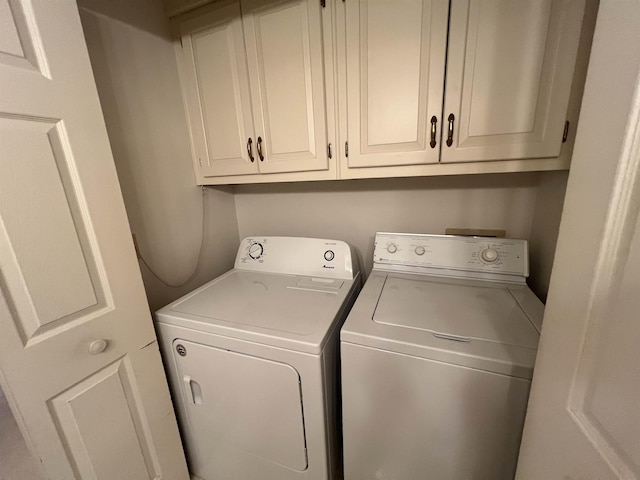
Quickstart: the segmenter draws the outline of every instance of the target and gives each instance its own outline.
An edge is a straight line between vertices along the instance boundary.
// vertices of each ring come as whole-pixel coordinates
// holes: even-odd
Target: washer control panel
[[[241,243],[236,258],[235,269],[308,276],[329,278],[352,279],[359,271],[355,255],[352,248],[344,242],[334,240],[292,237],[247,237]]]
[[[528,248],[526,240],[485,237],[472,237],[440,235],[383,233],[377,233],[374,250],[374,263],[381,265],[393,265],[435,268],[522,276],[527,277],[529,273],[528,260]]]

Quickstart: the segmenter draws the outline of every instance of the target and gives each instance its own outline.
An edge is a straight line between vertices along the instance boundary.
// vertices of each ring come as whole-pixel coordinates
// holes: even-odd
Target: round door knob
[[[95,355],[103,352],[106,348],[108,344],[107,340],[103,339],[99,339],[94,341],[90,343],[88,349],[89,353]]]
[[[422,246],[417,246],[415,249],[415,253],[420,256],[425,254],[426,251],[424,247]]]
[[[392,254],[398,251],[397,245],[393,244],[389,244],[387,247],[387,251]]]
[[[496,261],[498,258],[498,252],[494,249],[490,248],[486,248],[488,249],[483,250],[481,254],[482,259],[487,262],[491,263]]]

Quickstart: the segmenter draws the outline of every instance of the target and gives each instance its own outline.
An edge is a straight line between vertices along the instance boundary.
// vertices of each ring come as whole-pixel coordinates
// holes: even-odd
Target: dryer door
[[[186,437],[194,440],[196,445],[188,445],[192,472],[205,478],[233,478],[233,472],[239,466],[266,462],[301,472],[307,468],[306,444],[299,373],[290,365],[261,358],[178,339],[173,343],[174,358],[182,385],[181,391],[187,424],[182,427],[188,430]]]

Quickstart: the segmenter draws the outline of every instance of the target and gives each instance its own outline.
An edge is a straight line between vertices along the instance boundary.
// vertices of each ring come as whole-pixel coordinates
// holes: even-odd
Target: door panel
[[[263,0],[243,0],[242,5],[243,22],[245,31],[255,118],[256,136],[261,137],[264,161],[259,164],[261,173],[304,171],[328,169],[327,146],[327,133],[324,86],[323,29],[320,2],[313,0],[297,0],[274,3]]]
[[[177,45],[181,79],[189,117],[189,122],[196,165],[204,176],[238,175],[258,173],[256,147],[251,150],[254,161],[250,157],[247,145],[250,139],[255,142],[244,42],[239,4],[235,3],[218,7],[206,14],[179,24],[182,46]]]
[[[188,474],[132,242],[75,2],[41,0],[0,2],[2,29],[0,39],[0,157],[0,357],[0,379],[31,452],[41,463],[48,479],[129,478],[187,480]]]
[[[442,146],[442,162],[450,162],[553,157],[559,155],[576,57],[585,2],[560,0],[478,1],[454,0],[452,4],[444,114],[445,123],[453,115],[453,129],[452,146]]]
[[[349,1],[346,5],[347,39],[347,63],[349,167],[422,164],[438,162],[445,61],[448,2],[440,0],[403,0],[400,5],[393,2],[361,1]],[[430,146],[431,117],[436,117],[436,144]]]
[[[640,307],[640,299],[637,294],[640,283],[640,215],[628,220],[635,225],[635,232],[631,238],[630,248],[624,260],[625,268],[619,279],[618,285],[605,314],[607,318],[598,318],[599,328],[599,338],[590,345],[590,360],[579,374],[580,384],[584,386],[574,393],[571,405],[579,421],[587,431],[593,432],[598,444],[602,448],[613,448],[619,461],[624,462],[630,470],[640,477],[640,420],[637,410],[640,399],[640,382],[628,380],[630,374],[640,379],[640,351],[637,347],[640,343],[640,328],[634,327]]]
[[[3,155],[13,161],[0,163],[0,215],[3,221],[0,231],[1,257],[6,267],[4,294],[18,312],[19,328],[25,342],[32,341],[33,337],[63,326],[87,313],[105,307],[105,295],[83,216],[78,194],[79,185],[72,180],[75,170],[72,152],[64,150],[68,140],[63,124],[45,119],[0,118],[0,141]],[[40,220],[35,224],[25,220],[39,216]],[[49,247],[41,248],[42,239],[47,239]],[[10,269],[15,275],[8,274]]]
[[[636,2],[601,2],[599,10],[560,230],[523,437],[517,474],[517,479],[528,480],[534,478],[580,480],[640,480],[640,420],[637,412],[640,401],[640,323],[638,319],[640,274],[640,49],[619,47],[640,43],[640,4]]]
[[[140,393],[135,389],[129,359],[125,358],[116,362],[53,398],[50,402],[61,437],[65,439],[68,455],[75,460],[75,466],[81,478],[110,478],[155,479],[161,473],[156,470],[158,459],[152,441],[146,434],[148,426],[141,423],[144,419],[136,405]],[[113,458],[117,458],[119,462],[113,463]]]
[[[173,342],[174,358],[182,385],[181,392],[191,435],[197,439],[197,444],[192,446],[197,461],[191,463],[195,474],[208,478],[224,478],[237,470],[237,463],[251,463],[255,456],[270,464],[300,472],[307,468],[306,446],[299,374],[292,366],[282,363],[178,339]],[[234,459],[236,466],[229,465],[229,459]],[[184,355],[177,354],[179,344]]]
[[[501,6],[498,2],[484,4],[480,7],[474,4],[472,17],[478,16],[477,21],[471,23],[468,32],[468,44],[474,47],[475,55],[469,57],[467,65],[471,67],[469,78],[473,77],[473,86],[470,81],[463,85],[463,116],[470,119],[465,125],[468,129],[468,136],[487,136],[531,131],[534,127],[538,92],[541,86],[541,78],[546,42],[549,31],[552,0],[540,2],[528,2],[528,8],[521,15],[523,5],[513,2]]]
[[[0,0],[0,64],[7,65],[11,65],[18,68],[37,71],[46,76],[48,76],[46,69],[36,54],[37,38],[32,35],[32,30],[33,26],[29,26],[26,20],[26,13],[30,13],[30,7],[27,5],[23,5],[17,0]]]

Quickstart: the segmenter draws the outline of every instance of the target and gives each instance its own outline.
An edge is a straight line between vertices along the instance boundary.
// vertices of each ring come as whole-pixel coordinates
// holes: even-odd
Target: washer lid
[[[484,282],[486,286],[444,283],[430,278],[402,278],[390,275],[386,281],[373,317],[374,322],[395,326],[427,331],[441,338],[467,342],[473,340],[480,340],[530,348],[537,348],[539,335],[507,287]]]
[[[539,325],[543,314],[543,305],[526,285],[499,283],[479,280],[451,278],[417,274],[394,273],[373,269],[341,330],[341,341],[369,347],[526,379],[532,378],[539,335],[534,325]]]

